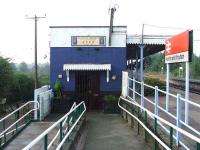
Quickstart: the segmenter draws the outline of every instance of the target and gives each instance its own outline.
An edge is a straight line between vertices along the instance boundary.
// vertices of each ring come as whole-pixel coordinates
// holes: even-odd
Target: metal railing
[[[154,110],[154,115],[155,115],[159,116],[159,112],[160,110],[173,119],[174,119],[177,128],[181,128],[182,124],[183,125],[185,126],[185,130],[194,132],[197,136],[200,136],[200,132],[196,129],[182,121],[182,112],[181,114],[182,106],[182,102],[188,103],[193,106],[198,108],[200,111],[200,105],[196,103],[191,101],[187,101],[186,99],[182,98],[180,94],[175,95],[167,92],[160,89],[156,86],[155,87],[148,85],[143,82],[141,82],[131,78],[128,78],[127,93],[127,98],[135,102],[139,105],[139,103],[140,101],[140,106],[144,108],[148,108],[147,107],[145,104],[145,102],[147,102],[153,106]],[[168,105],[166,104],[165,108],[159,105],[159,92],[166,95],[170,96],[176,100],[176,114],[171,113]],[[158,123],[167,133],[168,134],[172,135],[172,138],[176,140],[176,146],[181,145],[186,149],[191,149],[187,146],[181,140],[181,136],[178,130],[175,135],[171,133],[172,128],[169,129],[162,124],[162,121],[158,120]],[[150,99],[144,96],[144,89],[146,88],[150,88],[154,94],[154,100],[150,100]],[[141,91],[139,92],[137,91],[136,84],[138,84],[138,87],[141,87]],[[137,95],[141,98],[139,102],[136,101],[136,97]],[[141,107],[141,112],[143,110]],[[152,118],[153,118],[151,114],[150,116]],[[131,88],[130,86],[131,84]]]
[[[145,129],[145,140],[147,135],[146,132],[147,132],[156,140],[155,142],[155,146],[157,141],[163,148],[164,148],[168,150],[172,149],[173,145],[172,137],[173,135],[173,130],[177,130],[176,131],[181,133],[187,137],[197,142],[197,150],[199,150],[200,148],[200,138],[199,138],[184,130],[171,123],[164,119],[153,113],[149,110],[145,108],[139,104],[137,102],[126,99],[127,98],[120,97],[118,102],[118,106],[131,116],[136,120],[137,120],[140,125]],[[170,144],[168,145],[160,139],[157,135],[157,122],[159,121],[170,127],[170,132],[171,130],[170,137]],[[137,116],[131,112],[130,112],[125,108],[121,105],[120,104],[121,100],[123,100],[129,103],[130,104],[132,104],[138,108],[139,108],[143,110],[145,113],[145,124],[140,120],[139,115],[139,109],[138,109]],[[149,129],[147,124],[147,120],[148,116],[154,118],[154,132]]]
[[[64,143],[69,137],[69,136],[74,129],[86,110],[85,102],[83,101],[77,105],[74,103],[69,112],[66,114],[51,126],[25,147],[24,146],[23,150],[29,150],[35,146],[41,141],[43,141],[44,149],[45,150],[49,149],[53,146],[55,146],[54,150],[55,149],[57,150],[61,149]],[[48,143],[48,134],[51,134],[49,133],[59,126],[59,129],[57,133],[53,139]],[[57,138],[57,142],[56,144],[56,140]],[[58,137],[59,135],[59,139]]]
[[[15,136],[32,120],[33,120],[33,116],[32,113],[37,110],[39,110],[39,104],[38,102],[30,101],[21,106],[17,109],[15,110],[11,113],[1,119],[0,120],[0,125],[2,129],[1,128],[0,139],[0,150],[2,146],[3,147]],[[34,105],[36,102],[37,107],[36,109],[32,107],[31,106],[32,103]]]

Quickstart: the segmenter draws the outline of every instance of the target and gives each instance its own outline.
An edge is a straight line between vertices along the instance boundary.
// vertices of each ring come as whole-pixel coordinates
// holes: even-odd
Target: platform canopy
[[[172,36],[168,35],[143,35],[144,54],[144,57],[160,52],[164,50],[165,48],[165,40],[170,37]],[[141,35],[128,35],[127,38],[127,60],[132,59],[136,59],[136,52],[138,56],[139,59],[140,57],[140,50],[139,45],[141,45]]]
[[[106,81],[109,82],[109,71],[111,71],[111,64],[64,64],[63,66],[63,70],[66,71],[67,81],[68,83],[69,81],[69,71],[107,71],[107,77]]]

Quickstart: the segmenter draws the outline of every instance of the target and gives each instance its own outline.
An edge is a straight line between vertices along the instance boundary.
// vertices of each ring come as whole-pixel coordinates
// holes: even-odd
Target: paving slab
[[[24,148],[26,146],[33,140],[48,128],[56,121],[64,115],[62,114],[50,114],[44,121],[40,122],[33,122],[27,127],[10,143],[5,148],[5,150],[20,150]],[[35,150],[43,150],[44,148],[44,140],[42,140],[36,144],[32,149]],[[56,134],[59,129],[59,127],[56,127],[55,129],[50,132],[50,134],[48,134],[48,141],[51,141]]]
[[[127,122],[126,122],[117,114],[106,114],[99,112],[89,112],[91,113],[87,113],[86,124],[88,133],[87,134],[85,145],[84,149],[87,150],[135,150],[143,150],[141,149],[149,150],[151,149],[145,142],[143,137],[137,135],[137,132],[136,132],[129,126]]]

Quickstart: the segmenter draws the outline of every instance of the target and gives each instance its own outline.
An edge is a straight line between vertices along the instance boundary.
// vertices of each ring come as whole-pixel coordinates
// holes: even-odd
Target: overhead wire
[[[156,28],[164,28],[178,30],[187,30],[190,29],[188,30],[200,31],[200,29],[184,28],[176,27],[165,26],[161,26],[149,24],[145,24],[143,25],[148,26]]]
[[[173,27],[165,26],[161,26],[149,24],[146,24],[145,22],[144,26],[147,26],[157,28],[171,29],[176,30],[191,30],[200,32],[200,29],[193,29],[187,28]],[[192,41],[199,42],[200,42],[200,39],[195,39]]]

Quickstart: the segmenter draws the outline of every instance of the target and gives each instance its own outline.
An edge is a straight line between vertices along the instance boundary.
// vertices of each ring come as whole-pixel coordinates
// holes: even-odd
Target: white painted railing
[[[134,106],[138,107],[147,113],[148,116],[150,116],[155,119],[155,118],[163,124],[168,125],[170,127],[171,127],[178,132],[179,132],[189,138],[198,143],[200,143],[200,138],[188,132],[187,131],[180,128],[159,116],[153,113],[149,110],[139,104],[135,101],[133,101],[123,97],[120,97],[118,102],[118,106],[127,113],[140,123],[140,124],[154,139],[164,148],[168,150],[170,150],[169,146],[165,143],[154,133],[139,119],[120,104],[121,99],[122,100],[127,102],[128,103],[133,105]]]
[[[190,101],[186,101],[186,99],[182,98],[180,94],[175,95],[167,92],[160,89],[156,86],[155,87],[148,85],[143,82],[138,81],[134,79],[128,77],[127,79],[127,83],[126,88],[128,89],[126,97],[135,102],[138,104],[140,103],[140,106],[146,108],[145,102],[147,102],[153,106],[154,106],[154,115],[158,115],[159,117],[159,112],[162,111],[167,115],[174,119],[176,122],[176,126],[177,128],[181,128],[182,125],[184,125],[186,129],[191,131],[195,133],[196,135],[200,136],[200,132],[198,130],[182,121],[182,108],[181,103],[183,102],[187,102],[188,104],[197,108],[200,110],[200,105],[194,102]],[[167,108],[170,106],[166,106],[164,109],[163,107],[159,105],[159,93],[161,93],[169,96],[175,99],[176,103],[176,115],[175,115],[169,111],[171,110]],[[149,88],[154,92],[154,101],[150,100],[150,99],[144,96],[145,90],[144,92],[144,87]],[[173,135],[173,137],[176,141],[176,142],[177,147],[180,143],[185,149],[190,149],[180,140],[181,138],[180,134],[177,130],[176,135]],[[169,129],[168,129],[160,122],[157,123],[168,133],[170,133]],[[138,87],[143,87],[139,93],[136,89],[136,85]],[[136,96],[142,97],[140,98],[142,99],[137,99],[137,102],[136,100]],[[141,111],[143,110],[142,108]],[[142,101],[143,99],[143,103]]]
[[[35,145],[41,141],[44,141],[44,149],[50,149],[55,141],[57,141],[54,139],[56,136],[56,138],[58,137],[57,133],[56,135],[53,139],[48,145],[48,134],[54,129],[58,126],[59,126],[59,140],[58,138],[59,144],[58,142],[55,149],[57,150],[61,149],[64,143],[67,139],[76,126],[79,121],[85,112],[86,110],[85,102],[83,100],[82,102],[77,105],[75,103],[67,114],[66,114],[60,119],[56,122],[50,127],[41,134],[24,148],[22,149],[25,150],[31,150],[29,149],[34,148]],[[67,125],[63,124],[66,123],[67,123]]]
[[[26,103],[17,109],[15,110],[11,113],[1,119],[0,120],[0,125],[4,126],[3,127],[3,131],[0,134],[0,149],[7,141],[7,136],[11,134],[12,134],[12,137],[14,132],[16,133],[14,134],[16,134],[18,130],[26,125],[26,123],[22,124],[23,125],[18,126],[20,122],[21,121],[27,117],[28,116],[35,111],[37,111],[39,108],[39,103],[34,101],[30,101]],[[20,110],[21,111],[23,112],[25,108],[26,109],[28,110],[24,115],[23,113],[21,117],[19,114]],[[35,109],[34,106],[31,106],[34,108],[31,108],[30,104],[36,104],[37,107]],[[7,126],[9,127],[6,127],[7,123],[11,123]],[[31,120],[34,118],[29,118],[29,120]],[[4,141],[2,143],[2,139],[3,137]],[[12,124],[13,119],[14,117],[14,121]]]

